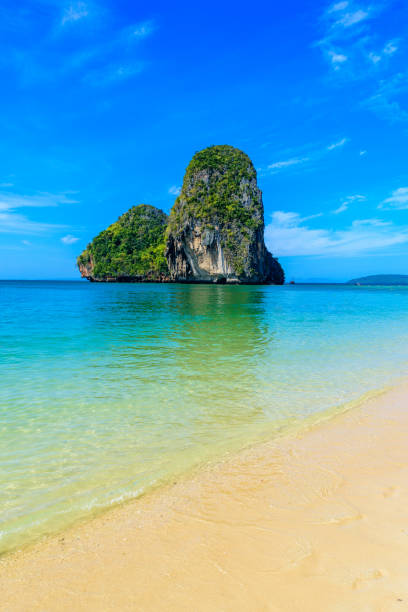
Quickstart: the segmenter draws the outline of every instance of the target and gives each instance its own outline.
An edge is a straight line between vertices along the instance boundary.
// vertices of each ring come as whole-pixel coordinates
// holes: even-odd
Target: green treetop
[[[128,277],[133,278],[142,277],[153,280],[168,273],[167,263],[164,255],[165,247],[165,234],[168,218],[164,212],[150,205],[142,204],[133,207],[110,226],[99,234],[87,247],[85,251],[78,257],[78,266],[90,268],[92,272],[91,276],[96,279]]]

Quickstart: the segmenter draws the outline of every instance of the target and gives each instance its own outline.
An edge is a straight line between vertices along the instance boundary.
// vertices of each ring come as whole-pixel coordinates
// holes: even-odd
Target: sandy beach
[[[133,502],[127,503],[77,527],[25,550],[4,556],[0,562],[0,610],[9,612],[82,610],[86,611],[149,610],[332,612],[408,610],[407,560],[408,556],[408,388],[406,384],[367,401],[363,405],[311,428],[306,432],[259,445]]]

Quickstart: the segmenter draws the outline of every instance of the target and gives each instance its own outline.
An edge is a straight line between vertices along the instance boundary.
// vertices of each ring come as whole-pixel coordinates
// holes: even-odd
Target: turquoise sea
[[[393,288],[316,285],[274,286],[233,286],[134,284],[92,284],[85,282],[4,282],[0,286],[0,551],[22,546],[40,536],[57,531],[78,520],[118,502],[132,498],[197,466],[256,441],[274,436],[294,424],[301,425],[311,415],[318,415],[357,399],[368,391],[382,388],[408,373],[408,287]]]

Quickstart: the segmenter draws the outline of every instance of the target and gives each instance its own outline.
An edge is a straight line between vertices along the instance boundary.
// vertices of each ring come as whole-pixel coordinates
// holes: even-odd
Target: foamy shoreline
[[[286,437],[248,449],[177,483],[119,507],[94,519],[18,553],[0,559],[1,610],[235,610],[329,611],[346,610],[401,610],[408,605],[408,585],[406,579],[406,559],[408,555],[408,529],[405,516],[408,499],[408,388],[405,384],[310,429],[302,435]]]

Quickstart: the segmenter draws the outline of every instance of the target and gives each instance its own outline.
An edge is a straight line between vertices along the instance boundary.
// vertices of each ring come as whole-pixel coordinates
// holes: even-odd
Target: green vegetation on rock
[[[262,194],[257,184],[256,171],[249,157],[240,150],[227,145],[209,147],[195,154],[187,168],[181,192],[168,216],[162,211],[152,206],[143,204],[133,207],[94,239],[78,258],[78,266],[82,276],[93,281],[159,281],[235,283],[270,283],[281,284],[285,281],[283,271],[278,261],[267,251],[264,241],[264,216]]]
[[[170,213],[168,232],[168,256],[171,278],[190,280],[198,277],[203,280],[211,273],[230,282],[272,282],[266,269],[266,252],[263,235],[264,229],[264,215],[261,190],[258,188],[256,171],[250,159],[243,151],[228,145],[215,145],[198,152],[193,157],[186,170],[181,191]],[[225,258],[226,265],[220,263],[215,273],[210,271],[215,267],[205,256],[212,251],[212,260],[221,262]],[[204,251],[199,245],[200,240]]]
[[[221,245],[229,262],[239,276],[252,271],[245,271],[245,256],[248,250],[250,239],[250,231],[263,227],[263,209],[261,195],[256,185],[256,172],[250,159],[244,152],[229,145],[217,145],[205,149],[195,154],[186,170],[182,190],[171,211],[168,233],[177,237],[192,220],[202,223],[203,228],[210,231],[222,227],[222,240]]]
[[[82,275],[93,280],[122,279],[161,280],[169,274],[166,259],[164,255],[165,247],[165,234],[168,218],[164,212],[150,205],[141,204],[133,207],[110,226],[99,234],[87,247],[77,260]]]
[[[213,229],[214,223],[240,225],[254,229],[262,224],[262,218],[255,214],[261,205],[260,196],[252,199],[249,206],[243,205],[242,196],[248,189],[250,183],[256,182],[256,172],[250,159],[245,153],[238,149],[228,145],[216,145],[205,149],[195,154],[188,166],[185,173],[182,190],[171,211],[170,216],[169,231],[176,234],[183,226],[185,221],[193,217],[203,222],[208,229]]]

